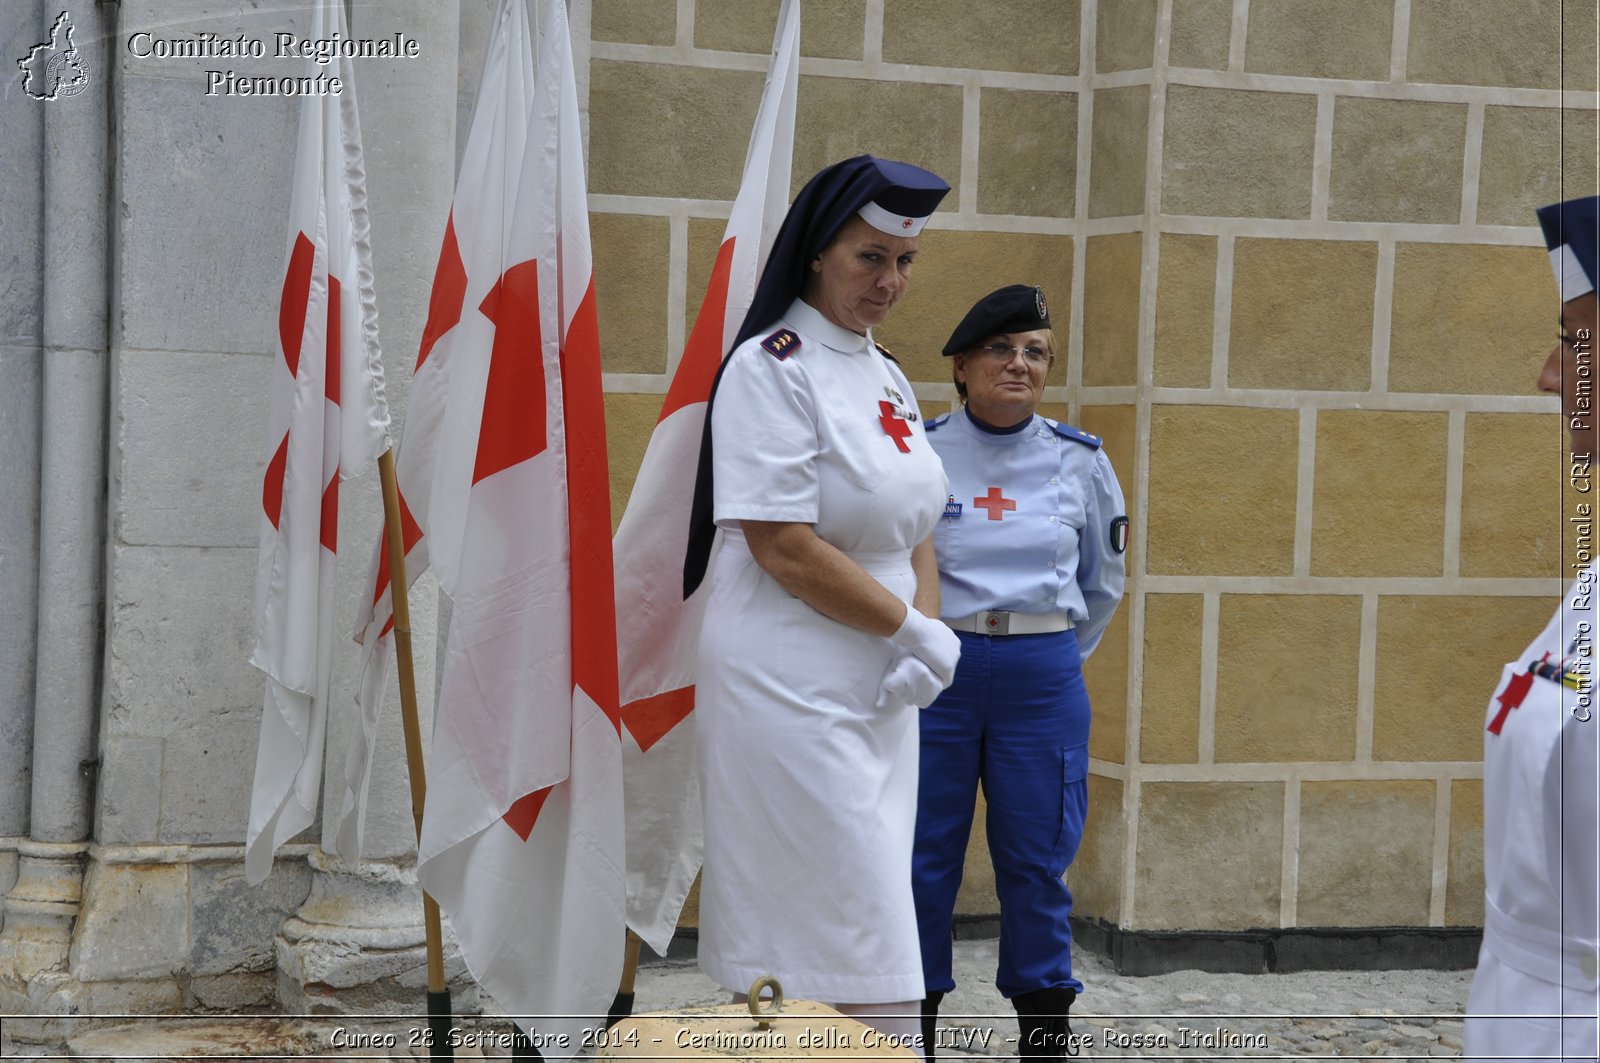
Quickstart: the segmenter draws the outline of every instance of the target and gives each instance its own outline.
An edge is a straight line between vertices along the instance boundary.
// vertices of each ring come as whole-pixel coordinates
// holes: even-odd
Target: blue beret
[[[942,352],[947,357],[975,347],[987,337],[995,334],[1025,332],[1052,327],[1043,290],[1036,286],[1013,284],[999,289],[981,298],[969,311],[951,335]]]
[[[1587,196],[1536,209],[1536,213],[1543,232],[1563,302],[1576,298],[1600,287],[1597,275],[1600,271],[1600,259],[1597,255],[1597,238],[1600,234],[1600,196]]]

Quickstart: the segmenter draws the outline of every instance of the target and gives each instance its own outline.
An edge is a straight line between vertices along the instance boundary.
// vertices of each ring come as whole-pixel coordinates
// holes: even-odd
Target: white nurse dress
[[[1478,966],[1467,1005],[1464,1058],[1485,1061],[1532,1058],[1593,1062],[1600,1054],[1596,1016],[1600,1003],[1600,800],[1600,709],[1595,706],[1596,572],[1592,566],[1581,573],[1547,627],[1518,660],[1506,665],[1486,718],[1484,778],[1485,928]]]
[[[719,984],[742,992],[758,975],[776,974],[788,995],[833,1002],[882,1003],[921,999],[923,985],[910,875],[918,764],[917,713],[910,706],[875,707],[894,650],[890,640],[832,621],[790,594],[754,562],[740,528],[743,520],[807,523],[905,602],[916,591],[910,549],[930,536],[947,495],[943,468],[928,444],[907,378],[864,337],[843,329],[798,299],[772,327],[733,350],[718,387],[712,416],[715,520],[725,533],[713,566],[697,676],[697,728],[705,817],[705,857],[700,899],[699,965]]]

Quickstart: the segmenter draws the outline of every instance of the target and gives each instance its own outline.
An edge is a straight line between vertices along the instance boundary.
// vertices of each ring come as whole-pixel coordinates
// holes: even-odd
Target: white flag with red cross
[[[418,878],[449,918],[472,976],[521,1026],[538,1032],[546,1058],[579,1054],[583,1030],[603,1021],[620,981],[624,925],[622,765],[619,733],[610,510],[603,399],[580,127],[565,4],[552,0],[547,11],[523,163],[506,241],[506,270],[473,310],[494,326],[488,351],[473,350],[473,381],[482,373],[476,440],[452,588],[453,606],[438,699],[419,857]],[[457,414],[454,379],[447,422]],[[435,541],[430,557],[440,567],[442,546]]]
[[[702,858],[702,824],[693,728],[695,661],[706,593],[704,586],[686,601],[682,597],[682,576],[701,437],[712,380],[753,300],[756,286],[788,204],[798,72],[799,0],[783,0],[768,77],[747,152],[742,179],[700,309],[672,381],[615,538],[617,615],[626,789],[629,926],[659,953],[665,953]]]
[[[285,270],[279,302],[277,358],[273,363],[269,415],[271,456],[266,468],[255,602],[256,633],[251,663],[266,674],[266,690],[246,841],[246,878],[254,885],[270,874],[275,849],[314,822],[321,779],[333,637],[334,583],[340,480],[361,473],[387,447],[389,421],[377,335],[363,159],[351,60],[340,58],[341,94],[302,99],[291,198]],[[335,0],[315,0],[312,36],[321,39],[345,33],[342,4]],[[312,76],[320,70],[308,59]]]
[[[408,586],[431,566],[447,594],[456,591],[468,497],[472,485],[494,324],[482,310],[508,264],[507,234],[519,185],[533,99],[533,55],[525,0],[500,0],[491,32],[478,97],[441,246],[396,461]],[[388,556],[381,534],[373,548],[371,574],[356,637],[367,648],[359,697],[361,724],[348,749],[342,776],[343,795],[333,828],[336,851],[349,862],[358,860],[377,729],[385,693],[393,624]]]

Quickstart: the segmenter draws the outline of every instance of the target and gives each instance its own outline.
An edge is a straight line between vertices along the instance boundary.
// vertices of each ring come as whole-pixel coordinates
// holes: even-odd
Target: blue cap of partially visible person
[[[1546,242],[1562,302],[1558,343],[1551,351],[1538,378],[1538,389],[1560,396],[1574,456],[1594,455],[1596,442],[1595,343],[1600,327],[1600,279],[1600,196],[1587,196],[1544,207],[1536,211]]]

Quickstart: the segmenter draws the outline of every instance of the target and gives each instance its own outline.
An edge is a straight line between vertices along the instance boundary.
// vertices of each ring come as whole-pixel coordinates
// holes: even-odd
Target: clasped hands
[[[925,709],[953,680],[960,653],[960,642],[952,630],[940,621],[928,618],[908,604],[906,619],[890,638],[897,650],[884,677],[877,701],[879,711],[898,703]]]

